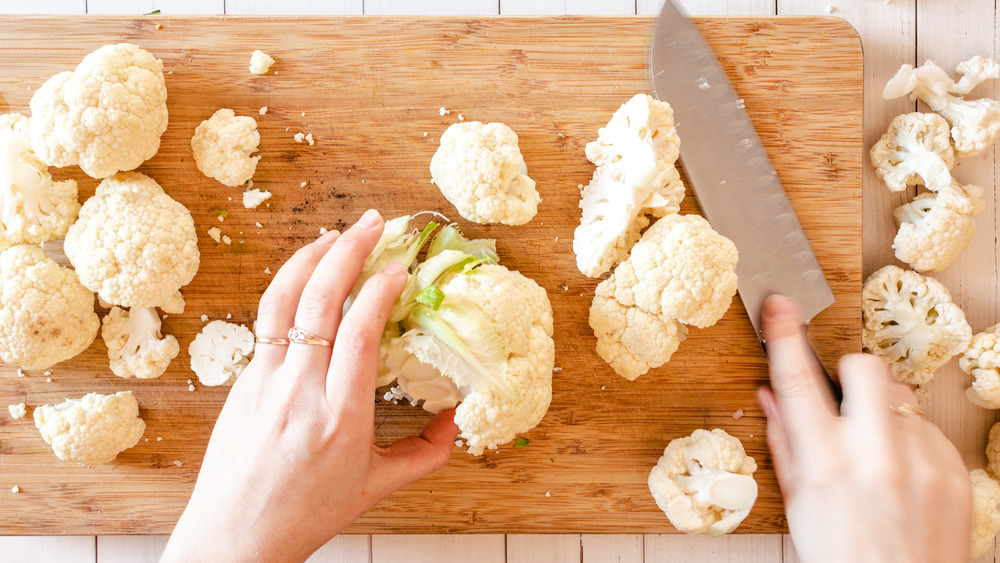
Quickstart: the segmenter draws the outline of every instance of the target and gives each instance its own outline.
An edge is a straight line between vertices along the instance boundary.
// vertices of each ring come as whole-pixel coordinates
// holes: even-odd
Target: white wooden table
[[[865,56],[865,146],[870,146],[882,133],[893,115],[913,110],[913,104],[904,100],[884,101],[878,96],[885,82],[902,63],[918,64],[930,58],[946,69],[975,54],[997,57],[1000,41],[995,1],[895,0],[681,0],[692,15],[835,15],[850,21],[862,38]],[[754,562],[797,561],[790,538],[778,535],[732,535],[720,538],[674,535],[563,535],[519,535],[339,536],[315,554],[311,561],[362,563],[467,561],[474,557],[481,563],[644,561],[649,562]],[[657,15],[663,0],[0,0],[0,13],[145,13],[157,9],[169,14],[374,14],[539,15],[584,14]],[[978,183],[986,189],[986,208],[977,219],[978,231],[969,249],[956,263],[936,277],[950,288],[976,332],[1000,321],[1000,274],[997,238],[1000,233],[1000,215],[997,211],[996,150],[960,163],[955,175],[964,183]],[[75,537],[0,537],[0,559],[9,562],[152,562],[158,559],[166,537],[79,536]],[[962,396],[968,380],[952,361],[929,386],[931,416],[960,449],[969,468],[985,466],[984,450],[988,428],[998,419],[996,413],[972,406]],[[891,241],[895,231],[890,211],[913,194],[890,194],[867,168],[864,179],[864,255],[865,275],[892,261]],[[996,83],[981,86],[973,95],[999,97],[1000,89]],[[995,547],[978,561],[997,561]]]

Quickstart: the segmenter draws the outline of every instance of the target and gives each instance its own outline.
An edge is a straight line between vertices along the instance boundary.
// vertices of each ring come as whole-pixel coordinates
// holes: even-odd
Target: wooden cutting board
[[[105,346],[99,339],[81,356],[52,369],[51,382],[41,372],[19,377],[9,366],[0,370],[0,407],[25,401],[30,407],[92,392],[134,391],[147,424],[146,437],[108,466],[88,468],[58,462],[30,420],[0,416],[0,492],[19,485],[21,493],[4,495],[0,532],[7,534],[168,534],[185,505],[227,388],[188,389],[188,345],[203,325],[200,316],[252,324],[259,295],[291,252],[318,236],[320,227],[345,228],[369,207],[389,217],[429,209],[451,216],[468,236],[496,238],[501,260],[546,287],[555,313],[556,362],[551,409],[523,449],[508,444],[476,458],[457,448],[447,468],[390,496],[349,530],[358,533],[495,532],[673,532],[646,489],[647,474],[668,442],[699,428],[721,427],[739,438],[758,461],[759,500],[739,532],[776,534],[786,528],[754,389],[767,380],[766,362],[738,297],[722,322],[706,330],[693,329],[671,362],[631,383],[617,376],[596,354],[586,315],[597,282],[578,273],[572,251],[572,233],[579,220],[579,189],[593,174],[583,150],[619,106],[635,93],[650,91],[646,64],[655,21],[650,18],[259,18],[150,16],[146,17],[0,17],[0,111],[27,111],[31,95],[49,76],[74,67],[84,55],[104,44],[133,41],[164,60],[171,118],[158,155],[140,168],[190,209],[198,226],[202,263],[198,275],[185,290],[187,310],[164,320],[165,331],[181,340],[182,352],[164,376],[152,381],[121,380],[109,372]],[[862,102],[862,47],[852,27],[837,18],[709,18],[697,20],[741,96],[775,164],[837,297],[838,303],[817,318],[811,330],[820,354],[831,368],[838,355],[860,349]],[[512,127],[543,199],[534,221],[523,227],[481,226],[463,221],[429,181],[428,163],[446,126],[461,119],[504,122]],[[258,118],[261,156],[254,185],[274,192],[269,208],[243,209],[240,188],[228,188],[198,173],[188,144],[196,126],[222,106]],[[378,401],[377,438],[384,443],[417,432],[430,417],[420,409]],[[269,75],[248,74],[249,54],[258,47],[278,59]],[[82,198],[91,196],[97,183],[74,168],[57,172],[80,181]],[[213,225],[232,238],[232,245],[216,244],[205,233]],[[314,134],[315,147],[292,140],[297,132]],[[681,212],[699,213],[690,190]],[[65,264],[59,242],[46,249]],[[221,224],[212,209],[230,211]]]

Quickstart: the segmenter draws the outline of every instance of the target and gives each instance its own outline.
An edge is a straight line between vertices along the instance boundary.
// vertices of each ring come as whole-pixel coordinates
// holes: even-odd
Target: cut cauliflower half
[[[261,75],[266,74],[275,61],[270,55],[258,49],[253,52],[250,60],[249,69],[250,73],[256,75]]]
[[[713,537],[731,532],[746,518],[756,501],[758,490],[753,475],[757,468],[754,458],[747,455],[740,440],[717,428],[710,431],[698,428],[689,436],[672,440],[649,475],[648,486],[658,506],[678,530],[687,533],[706,533]]]
[[[540,198],[533,181],[527,174],[527,168],[519,148],[517,134],[504,123],[484,123],[473,121],[452,124],[441,137],[439,147],[433,156],[430,165],[432,179],[446,199],[454,205],[463,218],[482,224],[499,223],[507,225],[523,225],[535,216]]]
[[[970,478],[973,496],[970,559],[976,559],[983,555],[993,544],[994,539],[1000,529],[1000,483],[985,471],[980,469],[970,471]]]
[[[643,235],[626,261],[618,265],[612,275],[598,286],[590,310],[589,324],[597,337],[597,352],[619,375],[631,380],[667,362],[688,333],[683,324],[704,328],[714,325],[728,310],[736,291],[738,254],[734,243],[713,230],[707,220],[699,216],[672,214],[659,219]]]
[[[940,271],[952,263],[967,247],[975,232],[975,223],[973,217],[984,208],[983,188],[971,184],[963,186],[953,182],[949,187],[941,188],[936,192],[923,193],[915,197],[913,201],[896,208],[893,213],[899,227],[893,242],[896,257],[918,271]]]
[[[243,325],[217,320],[207,324],[191,343],[188,350],[191,360],[191,367],[198,377],[201,384],[209,386],[232,385],[243,370],[248,365],[255,346],[255,339],[253,333]]]
[[[960,361],[960,368],[966,373],[975,377],[971,386],[966,391],[968,399],[972,402],[984,408],[995,409],[1000,408],[1000,324],[996,324],[982,332],[975,334],[972,338]],[[991,444],[993,434],[991,430]]]
[[[639,238],[642,229],[649,224],[648,215],[659,217],[678,212],[680,203],[684,196],[684,187],[675,164],[679,154],[680,141],[675,130],[671,105],[644,94],[637,94],[617,110],[607,125],[599,130],[598,139],[586,145],[587,158],[597,166],[590,183],[584,188],[580,204],[582,211],[581,222],[575,231],[573,245],[579,271],[590,277],[598,277],[628,257],[628,252]]]
[[[52,446],[53,451],[60,460],[91,466],[106,464],[115,459],[119,453],[135,445],[145,432],[145,423],[140,417],[138,403],[130,391],[108,395],[90,393],[79,399],[68,399],[62,403],[54,405],[43,405],[35,408],[33,414],[35,425],[44,441]]]
[[[42,370],[80,354],[94,341],[101,322],[94,311],[94,295],[81,284],[75,272],[60,266],[43,252],[40,247],[29,245],[17,245],[0,253],[0,359],[5,363],[19,366],[25,369]]]
[[[909,95],[911,100],[918,99],[943,116],[951,125],[951,133],[958,158],[967,158],[981,153],[994,144],[1000,135],[1000,102],[987,98],[964,101],[963,96],[970,93],[974,88],[986,80],[1000,78],[1000,64],[991,59],[976,56],[959,64],[956,69],[962,76],[957,83],[942,69],[929,60],[916,69],[911,65],[903,65],[889,81],[883,91],[882,98],[889,99]]]
[[[196,129],[191,141],[193,156],[199,170],[208,177],[213,178],[227,186],[234,187],[244,184],[252,178],[261,156],[250,156],[257,151],[260,138],[255,119],[248,116],[236,116],[233,110],[224,108],[218,110],[208,119],[203,121]]]
[[[77,183],[73,180],[54,182],[46,166],[35,154],[30,147],[29,120],[20,113],[0,114],[0,250],[22,243],[38,244],[64,236],[70,225],[76,220],[79,210]]]
[[[194,222],[189,212],[183,205],[169,197],[155,180],[140,173],[130,172],[118,174],[101,182],[94,196],[85,202],[80,211],[79,220],[71,226],[66,236],[64,249],[85,287],[95,292],[107,303],[129,308],[157,307],[173,299],[178,290],[192,280],[199,267],[200,259]]]
[[[135,377],[141,379],[157,378],[165,372],[171,360],[178,355],[180,348],[175,336],[161,336],[161,321],[154,308],[133,308],[129,312],[114,306],[103,320],[102,337],[107,346],[111,370],[117,376],[124,378]]]
[[[30,130],[32,148],[41,160],[49,166],[63,167],[78,164],[85,173],[94,178],[105,178],[121,171],[133,170],[156,154],[168,121],[167,96],[161,61],[135,44],[122,43],[115,45],[107,45],[87,55],[74,71],[62,72],[52,77],[36,91],[30,102],[31,115]]]
[[[931,190],[937,190],[952,184],[951,170],[955,164],[955,155],[951,145],[950,130],[947,120],[936,114],[915,112],[896,116],[891,122],[885,134],[872,147],[869,153],[871,163],[876,173],[891,191],[903,191],[909,186],[924,185]]]
[[[953,357],[966,349],[972,337],[971,329],[962,310],[952,302],[950,292],[938,281],[915,272],[888,265],[873,273],[865,282],[862,293],[862,312],[863,318],[862,341],[865,350],[887,360],[896,379],[904,383],[920,384],[932,380],[935,371]]]

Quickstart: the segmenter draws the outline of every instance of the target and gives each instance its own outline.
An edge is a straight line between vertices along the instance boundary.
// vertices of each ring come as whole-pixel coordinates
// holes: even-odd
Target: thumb
[[[446,466],[451,457],[458,428],[454,422],[455,409],[451,409],[440,413],[430,420],[418,436],[412,436],[399,440],[387,448],[377,448],[380,459],[373,473],[378,487],[383,489],[385,496],[399,488],[439,470]]]

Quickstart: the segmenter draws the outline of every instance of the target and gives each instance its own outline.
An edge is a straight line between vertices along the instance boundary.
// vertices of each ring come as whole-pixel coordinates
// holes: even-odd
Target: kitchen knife
[[[714,229],[734,242],[739,252],[737,271],[739,295],[762,344],[761,311],[764,300],[771,294],[780,294],[795,300],[799,306],[802,322],[806,323],[835,302],[834,296],[766,152],[739,98],[707,42],[695,25],[671,0],[667,0],[657,21],[651,50],[650,69],[655,97],[669,103],[673,108],[676,128],[681,141],[680,159],[700,207]]]

